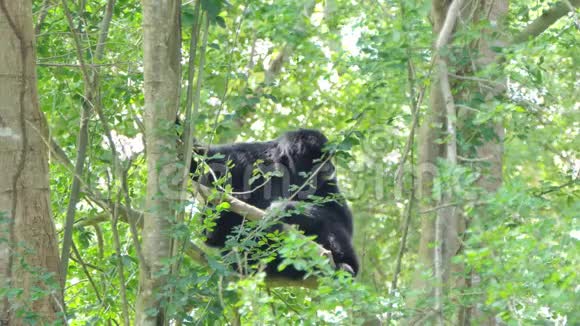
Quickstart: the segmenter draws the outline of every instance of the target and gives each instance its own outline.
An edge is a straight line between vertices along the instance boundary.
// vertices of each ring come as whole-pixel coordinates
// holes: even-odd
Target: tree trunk
[[[158,1],[154,0],[143,0],[145,106],[144,116],[148,174],[144,221],[142,235],[143,255],[145,261],[141,261],[140,284],[136,310],[136,325],[163,325],[165,321],[162,302],[159,298],[164,293],[166,278],[163,271],[171,252],[170,247],[171,240],[169,230],[171,219],[174,215],[171,205],[174,193],[168,184],[172,177],[165,172],[175,173],[179,169],[172,169],[177,158],[176,151],[177,137],[174,126],[179,103],[180,75],[181,67],[180,58],[180,28],[179,17],[181,4],[179,0]]]
[[[435,303],[442,299],[443,305],[454,298],[447,297],[450,286],[461,287],[466,283],[461,279],[451,279],[450,275],[454,272],[461,272],[463,266],[451,264],[451,260],[460,248],[460,237],[465,230],[465,220],[456,207],[436,208],[442,203],[432,198],[432,185],[437,172],[436,162],[441,159],[449,160],[445,143],[441,144],[441,140],[450,140],[450,135],[445,134],[446,126],[445,100],[439,75],[434,74],[430,95],[430,106],[420,130],[419,139],[419,164],[418,169],[421,210],[432,212],[422,216],[418,267],[413,287],[425,295],[427,307],[434,305],[430,298],[434,297],[434,289],[441,285],[443,298],[433,298]],[[501,184],[502,164],[502,149],[503,131],[501,123],[497,122],[492,127],[498,137],[494,140],[489,141],[478,147],[475,154],[476,160],[485,158],[488,166],[478,184],[488,191],[496,191]],[[461,10],[461,23],[455,25],[454,30],[465,28],[481,19],[488,19],[501,25],[501,19],[507,14],[507,0],[490,0],[480,1],[468,0]],[[450,65],[455,75],[464,75],[473,74],[497,60],[496,55],[490,48],[499,44],[488,44],[485,40],[490,38],[492,31],[485,29],[472,52],[476,54],[468,69]],[[432,16],[434,38],[438,38],[452,2],[443,0],[433,1]],[[425,267],[431,270],[438,270],[434,264],[436,250],[440,248],[440,265],[442,284],[426,279],[424,273]],[[470,314],[478,315],[474,310],[459,309],[457,317],[457,325],[467,325],[471,323]],[[452,94],[463,102],[469,102],[471,96],[480,91],[477,85],[473,85],[473,91],[462,92],[452,88]],[[481,94],[489,100],[505,91],[505,83],[498,83],[495,91]],[[457,118],[459,126],[474,118],[473,114],[460,112],[457,117],[450,117],[453,121]],[[492,324],[494,319],[480,315],[477,324]],[[435,223],[436,218],[440,223],[440,243],[435,243],[436,228]],[[413,320],[423,322],[430,317],[422,315]],[[413,299],[411,304],[417,307],[421,303]],[[452,86],[457,86],[463,81],[459,78]],[[436,310],[434,316],[440,312]],[[462,129],[455,131],[461,133]]]
[[[481,126],[481,129],[488,128],[495,132],[496,138],[483,142],[476,150],[474,154],[464,153],[464,156],[475,156],[471,165],[480,171],[481,176],[476,184],[489,193],[499,190],[502,184],[503,154],[503,143],[504,135],[503,122],[495,120]],[[506,46],[505,35],[495,30],[484,29],[474,49],[476,56],[472,61],[472,75],[495,64],[500,65],[497,52],[492,50],[493,47],[501,48]],[[487,77],[493,82],[483,87],[477,83],[472,83],[469,90],[458,95],[464,103],[472,102],[473,95],[479,93],[481,97],[485,99],[487,103],[492,103],[495,97],[504,97],[507,88],[506,77],[502,75],[503,69],[495,69],[494,74]],[[470,23],[475,23],[479,20],[486,19],[498,26],[503,26],[503,20],[508,11],[508,0],[485,0],[472,3],[464,13],[464,21],[468,18],[466,13],[474,11],[485,13],[487,15],[476,15],[472,17]],[[481,298],[478,304],[468,307],[464,306],[460,307],[457,317],[457,325],[496,325],[497,323],[494,316],[479,309],[486,298]],[[456,288],[477,287],[480,277],[475,272],[467,279],[454,279]],[[475,119],[475,114],[470,110],[463,110],[459,115],[458,120],[460,124]],[[454,266],[455,271],[461,272],[462,266]],[[471,131],[465,129],[465,133]],[[504,35],[503,39],[500,35]]]
[[[10,289],[0,303],[0,325],[21,325],[30,324],[31,320],[23,321],[22,316],[34,318],[38,324],[51,324],[63,317],[58,315],[63,311],[62,291],[60,287],[59,261],[56,234],[50,207],[47,146],[47,126],[39,107],[36,83],[34,33],[31,4],[30,0],[20,1],[0,0],[0,221],[0,288]]]

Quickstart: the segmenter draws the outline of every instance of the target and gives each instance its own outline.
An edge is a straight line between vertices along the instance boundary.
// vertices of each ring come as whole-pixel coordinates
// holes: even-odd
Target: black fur
[[[206,174],[198,181],[210,186],[215,177],[220,178],[229,174],[233,195],[251,205],[264,209],[276,207],[289,212],[281,219],[284,223],[296,225],[307,235],[316,235],[316,241],[332,253],[336,266],[356,275],[358,271],[358,261],[351,242],[353,231],[353,217],[336,183],[333,164],[326,157],[322,150],[327,141],[326,137],[317,130],[300,129],[286,133],[273,141],[237,143],[210,147],[204,155],[208,157],[207,164],[215,172]],[[207,245],[223,247],[234,227],[242,224],[242,217],[235,213],[227,211],[221,213],[215,228],[207,234]],[[268,274],[276,274],[290,278],[301,278],[305,273],[288,267],[281,272],[277,271],[278,258],[266,268]],[[252,173],[258,166],[263,173],[277,171],[276,175],[266,179],[260,177],[251,184]],[[191,168],[192,173],[196,171],[198,163],[194,158]],[[312,204],[304,208],[304,202]],[[310,177],[316,170],[316,175]],[[320,198],[329,198],[321,201]]]

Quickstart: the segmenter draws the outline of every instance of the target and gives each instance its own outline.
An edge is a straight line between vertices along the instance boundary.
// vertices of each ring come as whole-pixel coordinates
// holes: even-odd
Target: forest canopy
[[[35,0],[0,0],[0,299],[0,325],[427,325],[575,325],[580,323],[580,270],[579,179],[580,1],[434,0],[387,1],[313,0],[270,1],[206,0]],[[208,167],[190,170],[191,161],[202,162],[209,151],[231,175],[235,168],[209,146],[246,142],[266,142],[303,127],[324,134],[324,149],[311,162],[332,167],[327,178],[340,187],[333,198],[303,198],[280,223],[268,207],[252,207],[222,174],[211,185],[198,180]],[[293,216],[317,211],[300,206],[304,204],[342,203],[352,211],[358,274],[342,267],[320,232],[313,235],[291,226]],[[206,237],[230,211],[245,218],[219,249],[205,245]],[[252,187],[280,177],[279,171],[259,169],[265,158],[259,157],[247,173]],[[273,261],[302,272],[299,279],[288,279],[266,272]],[[318,179],[316,167],[292,174],[306,184]]]

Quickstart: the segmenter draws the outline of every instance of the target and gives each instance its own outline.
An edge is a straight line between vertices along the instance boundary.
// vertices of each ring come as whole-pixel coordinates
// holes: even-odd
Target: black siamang
[[[328,140],[320,131],[305,129],[287,132],[275,140],[260,142],[249,142],[215,146],[204,150],[209,171],[200,178],[194,177],[201,183],[209,186],[216,180],[226,176],[235,197],[261,209],[278,208],[284,212],[281,222],[295,225],[307,235],[315,235],[317,242],[330,251],[337,267],[356,276],[359,268],[357,257],[351,242],[353,231],[353,218],[345,200],[338,188],[333,166],[323,148]],[[243,218],[238,214],[228,211],[222,211],[216,222],[215,228],[206,234],[208,246],[224,247],[227,237],[232,234],[235,227],[242,224]],[[296,279],[303,277],[304,273],[289,266],[280,272],[276,268],[281,260],[279,257],[265,267],[267,274]],[[200,164],[199,159],[193,158],[190,172],[195,173]],[[256,171],[262,172],[256,176]]]

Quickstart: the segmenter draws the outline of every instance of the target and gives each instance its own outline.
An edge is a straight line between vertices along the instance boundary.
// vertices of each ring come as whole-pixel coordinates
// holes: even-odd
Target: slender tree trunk
[[[450,164],[455,164],[457,159],[456,155],[450,155],[447,142],[457,137],[456,133],[463,132],[449,127],[449,122],[457,119],[459,125],[463,125],[475,116],[461,112],[457,116],[449,117],[445,110],[450,101],[446,97],[444,76],[439,73],[434,75],[430,95],[430,105],[419,134],[419,193],[423,211],[429,211],[433,213],[423,215],[421,225],[421,238],[419,252],[419,266],[415,280],[414,288],[423,292],[427,301],[422,308],[436,307],[433,316],[440,314],[439,308],[445,310],[450,300],[448,293],[451,286],[464,287],[466,281],[451,278],[452,272],[461,272],[463,267],[450,262],[460,249],[460,237],[465,230],[465,221],[458,207],[446,205],[445,209],[436,207],[449,201],[454,202],[453,198],[443,198],[443,202],[432,198],[432,186],[437,171],[436,162],[441,159],[447,160]],[[489,191],[496,191],[501,184],[502,163],[502,148],[503,132],[501,123],[497,122],[492,128],[497,133],[497,138],[478,147],[475,153],[479,159],[487,156],[489,167],[483,174],[479,184]],[[460,12],[460,23],[456,24],[454,30],[465,28],[482,19],[489,19],[500,24],[507,11],[507,0],[487,0],[481,1],[465,0]],[[496,56],[490,47],[499,44],[487,44],[486,39],[490,39],[492,31],[483,30],[481,39],[471,45],[474,55],[468,69],[451,65],[449,69],[456,75],[470,75],[496,61]],[[433,2],[432,13],[433,31],[435,38],[439,37],[450,8],[458,0],[450,1],[439,0]],[[481,91],[478,85],[473,85],[473,90],[466,92],[460,92],[452,88],[451,95],[462,102],[469,101],[471,96]],[[470,314],[476,312],[465,309],[458,309],[457,325],[470,325]],[[504,83],[498,83],[497,91],[491,93],[481,94],[489,99],[505,91]],[[423,276],[425,266],[435,272],[436,280],[432,281]],[[478,319],[478,324],[490,324],[494,321],[486,316]],[[422,315],[413,320],[424,322],[429,316]],[[460,80],[452,82],[452,87],[460,86],[465,87]],[[421,303],[414,299],[411,304],[418,307]],[[433,55],[443,55],[441,52]]]
[[[44,141],[48,140],[46,123],[39,109],[36,83],[34,33],[31,4],[30,0],[18,1],[0,0],[0,220],[0,288],[11,288],[0,303],[0,325],[22,325],[30,323],[19,319],[25,311],[35,317],[38,324],[53,323],[63,317],[58,314],[63,312],[62,293],[60,285],[58,249],[55,229],[50,209],[47,147]],[[38,288],[42,290],[43,295],[37,297]]]
[[[180,59],[180,30],[179,17],[181,4],[179,0],[158,1],[154,0],[143,0],[144,51],[145,109],[144,121],[145,125],[145,138],[147,146],[147,165],[148,169],[147,192],[142,237],[144,261],[141,261],[140,288],[136,310],[136,325],[162,325],[166,322],[163,310],[163,301],[158,298],[164,294],[167,277],[163,271],[168,270],[167,259],[171,255],[170,244],[171,240],[169,229],[174,214],[171,205],[173,192],[168,184],[171,180],[171,176],[164,172],[177,160],[176,150],[177,138],[173,124],[178,110],[181,66]]]
[[[444,138],[445,106],[440,83],[437,78],[433,78],[430,90],[430,97],[429,108],[419,130],[418,141],[418,194],[421,212],[428,210],[437,204],[432,197],[432,188],[437,169],[437,159],[445,157],[445,146],[436,140]],[[413,288],[426,291],[427,297],[431,297],[432,288],[430,286],[431,281],[423,274],[426,268],[432,270],[434,256],[433,245],[435,238],[435,228],[436,211],[421,216],[421,237],[420,241],[417,274],[414,280]],[[434,35],[438,35],[444,22],[448,6],[444,1],[433,1],[432,16]],[[413,305],[417,304],[413,298]]]

